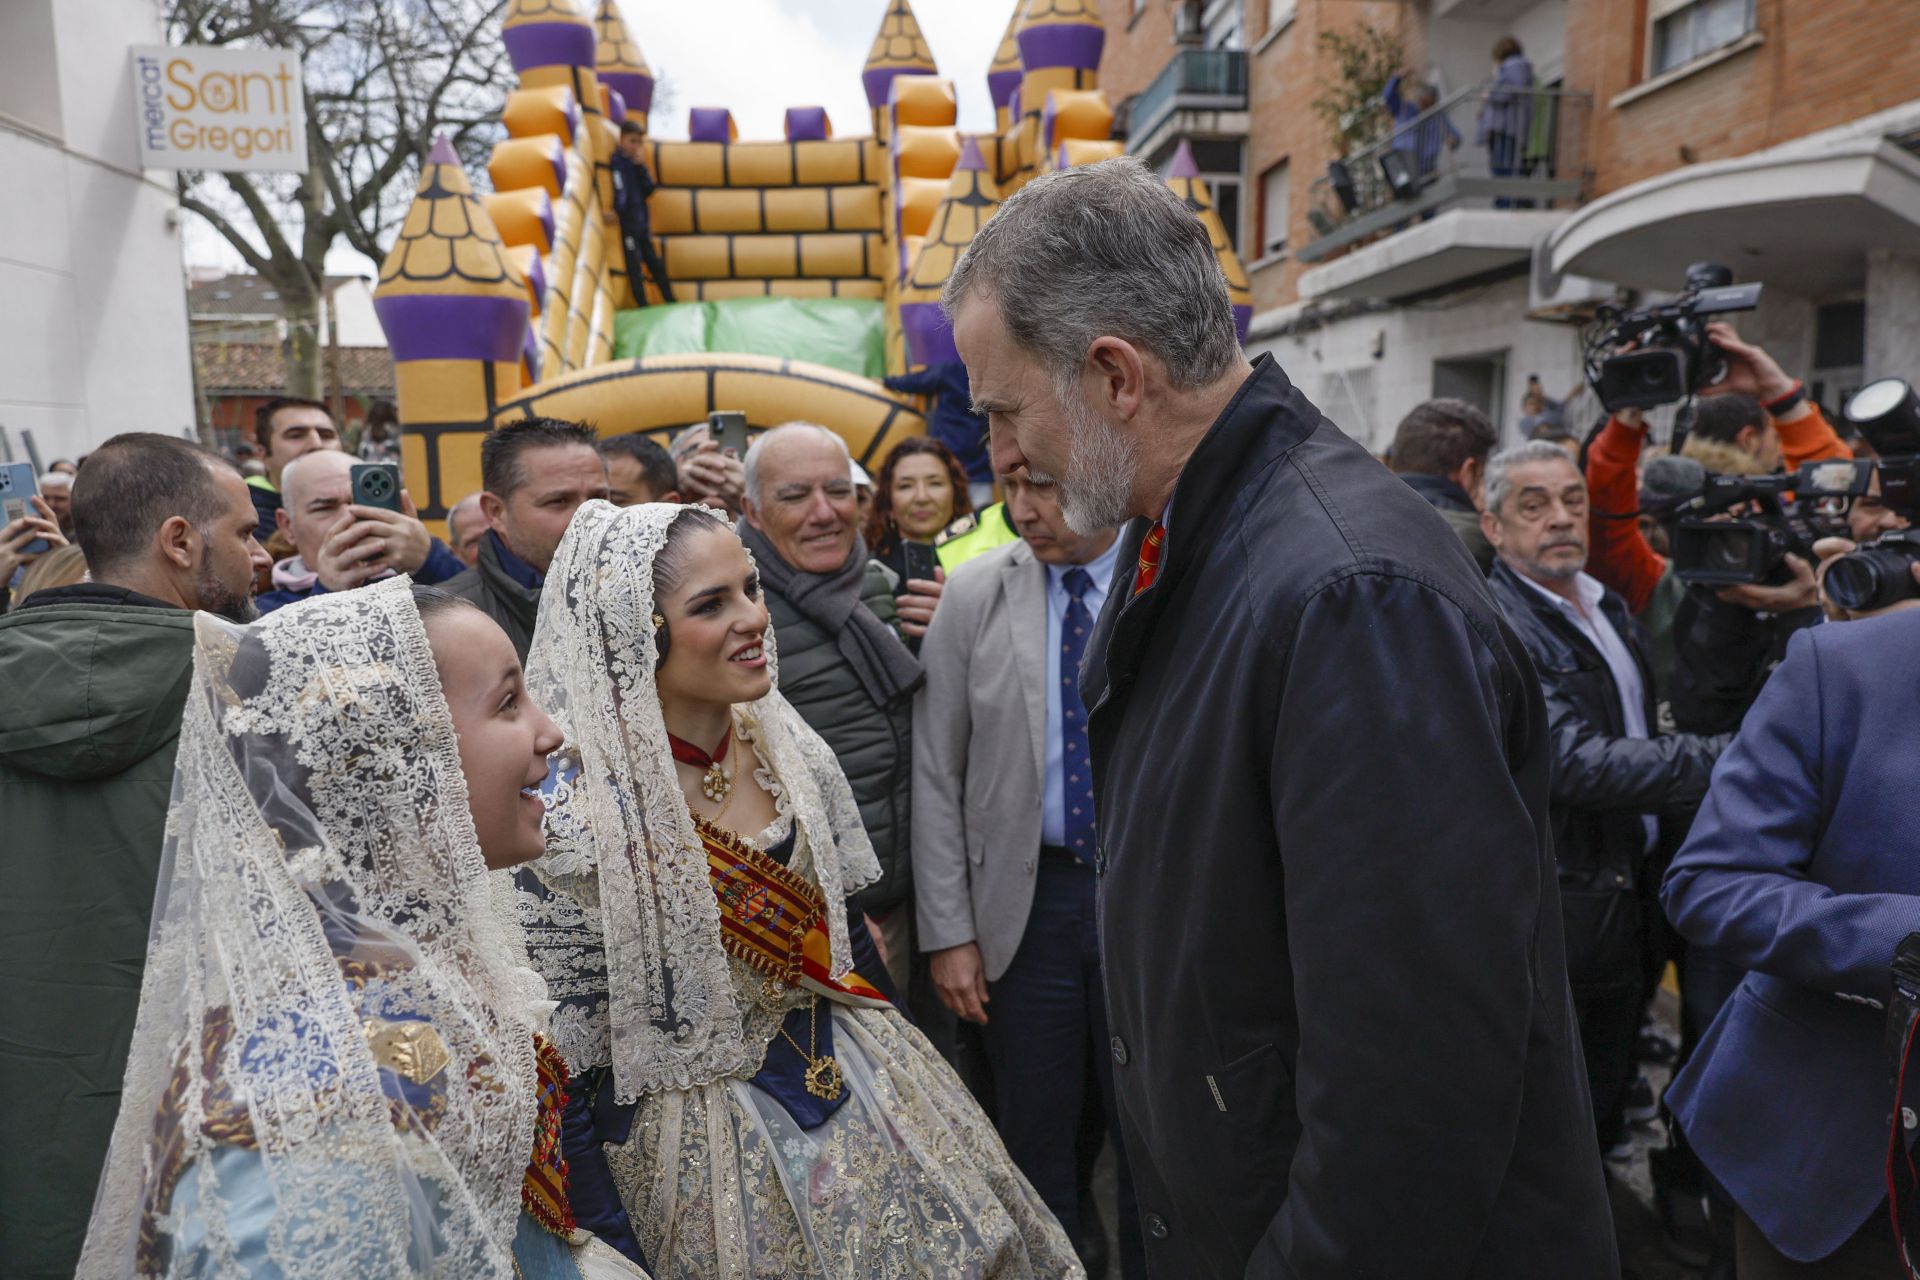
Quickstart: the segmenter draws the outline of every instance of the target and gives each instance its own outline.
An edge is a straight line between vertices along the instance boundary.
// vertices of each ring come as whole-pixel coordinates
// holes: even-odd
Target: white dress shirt
[[[1061,677],[1060,663],[1066,612],[1071,598],[1062,579],[1071,568],[1084,568],[1094,583],[1081,599],[1091,618],[1097,620],[1109,591],[1120,548],[1119,538],[1100,556],[1083,566],[1046,565],[1048,579],[1047,660],[1045,739],[1045,778],[1043,792],[1042,843],[1057,847],[1065,844],[1066,803],[1063,770],[1063,721],[1060,702]]]

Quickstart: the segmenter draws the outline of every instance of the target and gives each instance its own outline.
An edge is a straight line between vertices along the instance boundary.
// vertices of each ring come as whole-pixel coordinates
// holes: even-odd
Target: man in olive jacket
[[[94,581],[35,593],[0,621],[0,687],[6,690],[6,715],[0,718],[0,810],[7,831],[0,850],[0,1195],[0,1274],[10,1279],[73,1275],[115,1118],[139,997],[179,729],[192,674],[196,608],[242,622],[252,615],[249,584],[269,559],[253,537],[257,517],[241,475],[215,456],[172,436],[123,434],[90,455],[74,486],[72,514]]]
[[[912,698],[925,676],[900,634],[902,625],[931,617],[924,582],[897,603],[895,578],[882,564],[869,558],[857,535],[855,498],[846,446],[837,434],[814,424],[792,423],[757,438],[747,456],[742,540],[755,557],[778,645],[780,691],[833,751],[853,791],[882,870],[882,880],[853,897],[854,906],[877,920],[890,971],[903,992],[910,987],[912,869],[910,855]]]
[[[1548,824],[1550,748],[1541,693],[1525,654],[1469,555],[1432,508],[1317,412],[1268,356],[1250,367],[1238,349],[1226,286],[1203,226],[1151,171],[1131,157],[1050,173],[1020,189],[976,235],[945,289],[977,404],[989,413],[994,469],[1055,477],[1066,522],[1079,531],[1134,518],[1082,672],[1096,790],[1100,926],[1116,1088],[1152,1278],[1617,1280],[1619,1269],[1567,988]]]

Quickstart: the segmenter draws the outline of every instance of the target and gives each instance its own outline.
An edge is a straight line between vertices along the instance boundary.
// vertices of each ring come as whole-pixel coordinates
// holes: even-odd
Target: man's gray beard
[[[1584,570],[1586,561],[1584,545],[1582,549],[1583,554],[1580,562],[1570,567],[1550,566],[1538,560],[1522,560],[1521,564],[1528,575],[1538,581],[1543,580],[1564,581],[1578,577]]]
[[[1076,388],[1066,388],[1059,398],[1070,428],[1070,454],[1065,475],[1058,478],[1029,469],[1036,484],[1056,484],[1063,522],[1077,535],[1090,536],[1118,526],[1127,519],[1139,463],[1134,447],[1086,404]]]

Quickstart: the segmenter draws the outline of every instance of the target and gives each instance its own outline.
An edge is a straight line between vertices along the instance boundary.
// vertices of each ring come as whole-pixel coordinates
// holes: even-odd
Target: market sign
[[[136,46],[131,50],[141,167],[222,171],[306,171],[307,143],[300,61],[296,53],[282,50],[202,47]]]

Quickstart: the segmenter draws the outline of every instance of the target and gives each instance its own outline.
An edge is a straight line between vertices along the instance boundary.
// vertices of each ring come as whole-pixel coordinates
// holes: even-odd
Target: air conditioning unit
[[[1546,322],[1584,324],[1593,318],[1596,308],[1602,303],[1614,300],[1620,290],[1611,283],[1575,275],[1563,275],[1552,269],[1548,247],[1549,235],[1543,234],[1532,248],[1527,318]]]

